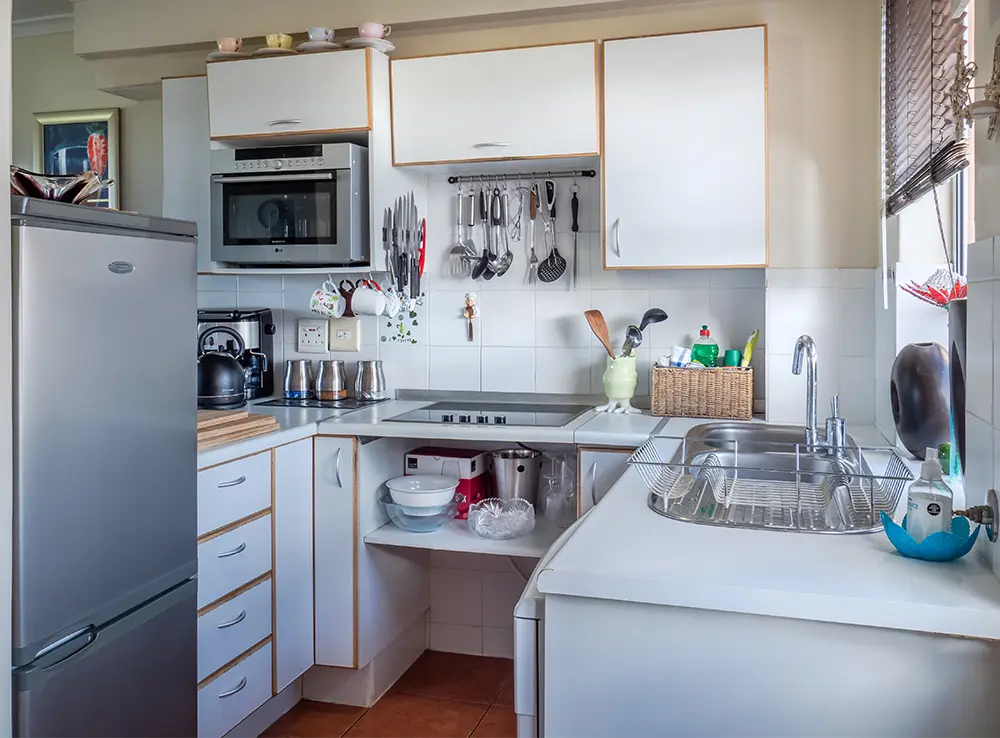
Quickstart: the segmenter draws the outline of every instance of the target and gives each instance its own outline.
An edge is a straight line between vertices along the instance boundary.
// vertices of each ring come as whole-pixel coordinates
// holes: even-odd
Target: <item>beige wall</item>
[[[158,215],[162,210],[162,167],[160,102],[155,100],[138,103],[96,90],[90,63],[74,55],[72,33],[14,39],[13,44],[12,106],[13,164],[31,169],[34,165],[34,140],[36,128],[34,113],[69,110],[114,107],[122,107],[120,155],[120,195],[122,208]]]
[[[1000,135],[989,142],[986,136],[987,126],[984,120],[974,125],[975,137],[974,168],[975,234],[977,239],[1000,235]],[[994,45],[1000,32],[1000,0],[974,0],[974,31],[975,55],[978,66],[977,86],[986,84],[991,76]]]

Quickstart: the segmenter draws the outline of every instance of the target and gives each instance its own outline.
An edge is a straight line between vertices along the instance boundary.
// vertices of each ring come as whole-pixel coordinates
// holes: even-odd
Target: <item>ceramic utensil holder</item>
[[[607,405],[598,406],[595,410],[599,412],[626,413],[624,414],[641,413],[638,409],[632,407],[631,403],[638,381],[635,356],[623,356],[612,359],[608,357],[606,370],[603,376],[603,385],[608,401]]]

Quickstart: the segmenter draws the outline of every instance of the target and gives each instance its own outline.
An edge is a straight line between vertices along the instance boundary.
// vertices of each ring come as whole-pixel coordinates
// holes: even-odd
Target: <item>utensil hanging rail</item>
[[[541,171],[506,173],[497,173],[482,175],[449,176],[448,180],[449,184],[489,181],[502,181],[544,179],[567,178],[592,178],[597,176],[596,170],[590,169],[558,172],[559,171]]]

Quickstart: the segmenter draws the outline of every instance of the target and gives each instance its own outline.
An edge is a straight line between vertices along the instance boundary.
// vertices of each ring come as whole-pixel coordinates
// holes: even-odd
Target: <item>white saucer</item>
[[[252,52],[251,56],[256,57],[280,56],[284,55],[295,54],[298,52],[294,49],[288,49],[273,47],[263,47]]]
[[[344,46],[356,48],[370,47],[383,53],[388,53],[395,50],[394,44],[386,39],[365,38],[357,37],[344,42]]]
[[[226,60],[244,59],[250,57],[246,52],[217,51],[208,54],[207,59],[208,62]]]
[[[304,53],[339,49],[343,47],[337,43],[322,41],[308,41],[303,43],[302,43],[297,47],[297,51]]]

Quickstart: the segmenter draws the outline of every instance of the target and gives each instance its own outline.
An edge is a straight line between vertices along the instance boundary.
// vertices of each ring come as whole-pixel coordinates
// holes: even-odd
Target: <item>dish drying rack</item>
[[[628,460],[649,489],[648,505],[657,513],[676,520],[723,527],[754,528],[817,533],[865,533],[881,531],[880,511],[892,517],[899,505],[904,490],[915,477],[894,448],[848,445],[838,457],[808,451],[805,445],[773,442],[732,441],[709,445],[678,437],[656,436],[634,452]],[[865,457],[886,461],[883,474],[873,474]],[[764,457],[763,465],[740,464],[740,458]],[[676,445],[671,461],[665,461],[663,450]]]

